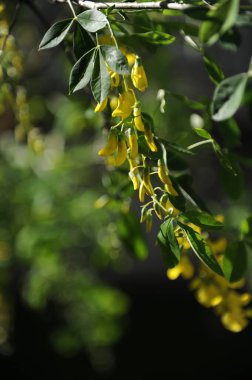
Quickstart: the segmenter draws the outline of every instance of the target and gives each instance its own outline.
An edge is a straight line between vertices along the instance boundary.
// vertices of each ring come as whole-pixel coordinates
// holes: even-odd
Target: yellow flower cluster
[[[177,197],[178,193],[170,179],[168,167],[164,160],[158,160],[157,167],[153,167],[145,156],[139,153],[139,138],[143,137],[147,148],[152,152],[157,152],[158,148],[152,128],[149,123],[143,116],[140,103],[136,95],[136,89],[143,93],[148,86],[148,80],[140,57],[130,52],[124,47],[120,47],[120,49],[126,57],[131,68],[131,74],[120,76],[108,67],[111,80],[111,87],[110,102],[107,97],[102,103],[96,105],[95,112],[100,112],[104,110],[109,103],[112,118],[115,118],[115,125],[110,128],[106,145],[97,154],[106,157],[109,165],[119,166],[123,164],[127,161],[129,168],[129,177],[132,182],[134,190],[138,190],[139,194],[139,199],[141,203],[145,202],[145,196],[150,197],[149,201],[143,208],[141,222],[145,221],[147,230],[150,230],[152,223],[152,212],[160,219],[164,219],[168,214],[176,216],[181,212],[173,206],[169,197]],[[99,36],[99,43],[112,45],[114,42],[112,38],[107,36]],[[157,188],[153,187],[152,177],[157,184]],[[157,191],[162,193],[158,196]]]
[[[222,323],[225,328],[235,333],[243,330],[248,324],[248,319],[252,317],[252,308],[245,307],[251,302],[252,298],[249,293],[239,291],[244,287],[245,281],[241,280],[238,282],[230,284],[227,280],[211,271],[205,266],[201,265],[197,275],[192,279],[195,273],[194,268],[186,253],[186,252],[190,247],[183,236],[178,236],[177,238],[179,243],[183,246],[183,252],[181,260],[178,265],[171,269],[167,269],[167,277],[171,280],[177,279],[180,275],[187,280],[191,279],[190,288],[194,291],[197,301],[206,308],[213,308],[217,315],[219,315]],[[217,259],[220,259],[227,245],[226,239],[222,238],[215,241],[209,240],[209,244]],[[200,233],[200,229],[190,224],[193,229]]]

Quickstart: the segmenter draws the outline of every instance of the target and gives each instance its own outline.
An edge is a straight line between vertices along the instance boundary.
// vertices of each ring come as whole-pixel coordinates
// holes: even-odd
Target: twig
[[[171,2],[166,1],[152,2],[140,2],[142,3],[134,2],[99,2],[80,0],[75,0],[74,3],[84,8],[89,9],[104,9],[111,8],[123,10],[161,10],[165,9],[178,10],[184,10],[192,7],[191,5]],[[57,3],[65,3],[69,1],[65,0],[51,0],[52,2]]]

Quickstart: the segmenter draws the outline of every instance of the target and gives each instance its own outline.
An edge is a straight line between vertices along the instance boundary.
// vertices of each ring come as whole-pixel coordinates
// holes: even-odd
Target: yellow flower
[[[152,152],[157,152],[157,147],[155,143],[153,138],[153,134],[148,124],[146,124],[144,132],[146,143],[147,141],[148,146]]]
[[[97,104],[95,108],[94,112],[101,112],[106,108],[108,100],[107,96],[102,102]]]
[[[151,183],[149,172],[149,168],[145,167],[147,168],[144,168],[143,178],[143,182],[145,190],[145,191],[149,196],[153,196],[154,194],[154,190]]]
[[[170,280],[174,280],[178,278],[180,275],[185,279],[189,279],[193,277],[194,273],[194,268],[190,261],[186,256],[182,256],[179,263],[173,268],[168,269],[167,272],[167,276]]]
[[[133,84],[136,88],[142,92],[148,87],[148,83],[145,71],[142,65],[141,60],[137,55],[135,61],[133,68],[132,66],[131,75],[131,77]]]
[[[167,167],[162,160],[158,160],[158,175],[161,181],[165,184],[165,188],[168,193],[174,196],[178,196],[178,194],[176,190],[174,188],[168,174],[168,169]]]
[[[123,120],[129,117],[131,113],[135,102],[133,92],[134,91],[128,90],[119,95],[118,103],[116,109],[113,111],[112,116],[113,117],[121,117],[122,119]]]
[[[139,189],[139,200],[142,204],[144,202],[145,196],[145,192],[146,194],[145,189],[144,182],[141,182]]]
[[[240,332],[245,328],[246,328],[248,324],[248,320],[245,317],[242,311],[238,312],[226,312],[226,313],[222,315],[221,320],[225,328],[231,331],[236,333]]]
[[[132,181],[134,190],[140,189],[139,188],[140,183],[139,178],[139,173],[137,167],[137,163],[135,159],[133,158],[128,158],[129,164],[130,165],[130,169],[129,176]]]
[[[120,47],[121,52],[126,56],[129,66],[132,66],[135,62],[136,56],[135,54],[130,52],[124,47]]]
[[[116,96],[112,96],[110,100],[110,103],[109,104],[112,111],[114,111],[116,109],[118,102],[118,98]]]
[[[115,166],[119,166],[123,164],[127,157],[127,147],[125,139],[123,135],[119,135],[118,138],[118,147],[117,154],[115,158]]]
[[[205,285],[207,284],[203,284],[197,289],[196,296],[196,297],[199,303],[206,307],[214,307],[218,305],[222,302],[223,298],[223,297],[219,289],[213,284]]]
[[[135,132],[131,129],[130,129],[128,137],[128,142],[130,150],[130,154],[129,152],[130,157],[134,159],[138,154],[138,145],[137,136]]]
[[[108,141],[104,148],[101,149],[98,153],[98,155],[103,156],[109,156],[116,150],[118,142],[117,141],[117,134],[114,129],[109,132],[108,139]]]
[[[120,78],[119,74],[115,72],[110,69],[108,69],[110,77],[111,83],[111,87],[114,88],[118,87],[120,82]]]
[[[144,124],[143,124],[141,112],[141,108],[139,104],[140,103],[135,104],[135,105],[133,110],[134,122],[136,129],[142,132],[146,131],[145,130]]]

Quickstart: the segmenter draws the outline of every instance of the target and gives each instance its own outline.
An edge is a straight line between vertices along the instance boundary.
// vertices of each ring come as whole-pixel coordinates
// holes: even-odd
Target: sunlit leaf
[[[202,235],[197,232],[196,232],[190,227],[184,224],[180,223],[178,223],[184,232],[193,251],[200,260],[211,269],[215,272],[220,275],[223,275],[222,269],[220,267],[217,261],[205,239]]]
[[[95,9],[90,9],[92,10],[88,10],[81,13],[77,16],[77,20],[82,27],[89,32],[94,33],[102,29],[107,25],[108,21],[106,16],[101,12]]]

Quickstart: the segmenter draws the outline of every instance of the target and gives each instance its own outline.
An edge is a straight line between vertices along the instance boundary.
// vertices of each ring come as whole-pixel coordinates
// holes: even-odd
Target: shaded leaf
[[[51,26],[47,32],[45,34],[39,46],[39,50],[52,48],[57,46],[58,45],[63,41],[70,29],[73,23],[73,19],[65,19],[67,20],[60,21]]]
[[[100,49],[103,56],[105,60],[108,65],[112,70],[112,71],[116,72],[121,75],[129,75],[130,73],[128,64],[127,60],[125,56],[118,48],[114,46],[102,45]]]
[[[87,31],[82,28],[81,27],[78,23],[76,23],[76,27],[74,33],[73,45],[74,49],[75,56],[78,60],[79,59],[86,53],[96,46],[95,45],[91,37]]]
[[[202,42],[210,45],[216,42],[220,37],[222,35],[230,29],[235,23],[238,15],[239,9],[239,0],[222,0],[216,4],[216,6],[207,13],[208,20],[202,22],[199,33],[199,37]]]
[[[205,54],[203,57],[203,61],[204,63],[210,79],[216,85],[223,80],[224,80],[224,74],[223,72],[217,63],[211,58],[207,55]]]
[[[216,121],[221,121],[229,118],[233,116],[238,109],[242,101],[244,93],[248,78],[248,76],[245,72],[228,78],[224,80],[216,87],[211,105],[212,119]]]
[[[130,213],[122,214],[117,223],[117,230],[119,237],[132,255],[139,260],[145,260],[148,255],[148,249],[145,237],[140,227],[138,220]]]
[[[228,246],[224,254],[222,261],[222,268],[226,279],[231,282],[235,282],[239,280],[244,276],[247,266],[247,255],[244,243],[240,241],[236,241],[238,242],[234,242]]]
[[[106,64],[100,51],[100,49],[97,54],[96,53],[94,68],[92,75],[91,82],[91,87],[93,95],[95,99],[98,103],[100,103],[108,96],[111,82],[110,81],[110,77]]]
[[[177,265],[180,259],[181,253],[174,231],[174,227],[173,220],[170,218],[164,221],[160,228],[160,230],[157,237],[157,240],[162,250],[163,256],[164,261],[168,268],[171,268]]]
[[[95,58],[97,54],[95,50],[93,48],[92,50],[83,55],[76,63],[73,67],[71,72],[70,75],[69,88],[69,92],[72,93],[83,88],[90,82],[92,75],[93,70],[94,68],[94,64]]]

